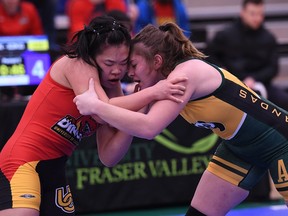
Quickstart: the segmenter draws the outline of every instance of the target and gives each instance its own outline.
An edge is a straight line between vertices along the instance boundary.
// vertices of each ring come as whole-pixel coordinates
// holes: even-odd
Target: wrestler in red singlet
[[[73,101],[75,95],[72,89],[67,88],[55,82],[50,76],[50,69],[46,76],[32,97],[15,132],[5,145],[0,155],[0,199],[7,199],[7,203],[2,206],[0,201],[0,210],[8,205],[10,208],[21,207],[25,207],[39,209],[40,201],[50,196],[54,196],[55,189],[48,191],[50,195],[45,194],[45,186],[55,184],[55,188],[59,187],[60,192],[66,191],[66,193],[59,193],[58,199],[55,200],[57,206],[63,209],[67,212],[74,212],[74,206],[71,198],[67,206],[62,205],[64,198],[71,195],[70,190],[65,181],[65,176],[62,179],[63,182],[59,182],[57,177],[54,181],[53,176],[58,175],[65,175],[64,168],[65,167],[66,157],[70,155],[83,137],[91,134],[96,131],[97,125],[95,121],[90,117],[80,115]],[[47,165],[51,171],[47,172]]]

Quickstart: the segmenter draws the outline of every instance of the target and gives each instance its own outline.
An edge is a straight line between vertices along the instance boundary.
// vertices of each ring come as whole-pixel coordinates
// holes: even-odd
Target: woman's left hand
[[[153,86],[156,96],[156,100],[160,100],[167,99],[177,102],[178,103],[184,102],[178,97],[184,95],[186,88],[184,84],[187,80],[187,77],[177,77],[169,80],[166,79],[160,81]]]

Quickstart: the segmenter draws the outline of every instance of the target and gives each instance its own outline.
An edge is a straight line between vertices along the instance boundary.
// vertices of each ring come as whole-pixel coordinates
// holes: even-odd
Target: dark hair
[[[205,58],[206,56],[195,48],[191,41],[184,35],[183,30],[176,24],[171,22],[162,25],[157,28],[156,26],[149,24],[145,27],[136,35],[132,41],[132,48],[135,53],[145,57],[147,61],[151,61],[156,54],[160,54],[163,58],[163,63],[160,69],[159,69],[163,75],[163,76],[167,77],[171,71],[175,68],[176,64],[185,59],[193,57],[196,58]]]
[[[256,4],[257,5],[264,4],[264,0],[243,0],[242,5],[242,7],[244,7],[249,3]]]
[[[127,14],[127,13],[124,12],[120,10],[114,9],[115,10],[111,10],[106,13],[106,15],[113,17],[115,19],[122,24],[127,28],[129,32],[132,31],[133,25],[132,27],[132,22],[130,18]]]
[[[95,60],[95,56],[101,54],[105,45],[110,45],[114,46],[118,45],[123,44],[130,46],[131,38],[130,34],[126,27],[117,21],[112,17],[105,15],[99,16],[92,19],[88,26],[86,26],[81,30],[75,33],[71,41],[62,47],[62,52],[70,58],[80,58],[90,65],[95,66],[97,69],[97,64]]]

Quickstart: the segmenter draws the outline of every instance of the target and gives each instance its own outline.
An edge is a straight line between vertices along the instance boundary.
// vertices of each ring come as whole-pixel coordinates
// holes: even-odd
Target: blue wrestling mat
[[[242,205],[242,204],[238,207],[230,211],[226,216],[288,216],[288,208],[283,204],[272,204],[272,202],[269,206],[269,204],[262,204]],[[130,211],[124,211],[116,212],[91,214],[79,215],[77,216],[133,216],[148,216],[146,215],[153,216],[184,216],[185,213],[187,209],[187,205],[183,207],[168,208],[150,209],[146,209]]]
[[[253,207],[248,208],[236,209],[227,214],[227,216],[288,216],[288,209],[286,205],[273,205],[271,206]]]

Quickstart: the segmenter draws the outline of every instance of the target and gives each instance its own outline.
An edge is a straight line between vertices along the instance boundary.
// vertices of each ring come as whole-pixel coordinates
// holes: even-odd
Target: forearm
[[[113,105],[117,106],[134,111],[137,111],[155,100],[156,100],[156,95],[152,88],[150,87],[148,88],[147,88],[135,93],[123,96],[111,98],[108,103]]]
[[[109,124],[118,129],[133,136],[135,136],[148,139],[152,139],[154,133],[152,128],[153,124],[150,120],[148,116],[142,113],[134,112],[116,106],[112,106],[103,102],[99,100],[98,100],[96,105],[95,106],[91,106],[91,112],[96,114],[102,119]]]
[[[120,131],[107,125],[102,125],[97,131],[97,142],[98,154],[101,161],[105,166],[111,167],[117,164],[125,155],[129,149],[130,146],[133,139],[133,136],[130,135]]]

